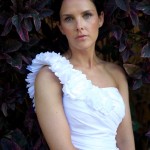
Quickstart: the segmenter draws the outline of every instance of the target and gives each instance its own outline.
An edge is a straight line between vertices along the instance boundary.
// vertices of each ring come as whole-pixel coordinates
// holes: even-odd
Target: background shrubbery
[[[51,0],[0,0],[0,149],[5,150],[19,150],[40,149],[47,150],[48,148],[40,130],[36,117],[29,98],[27,92],[25,80],[27,73],[26,66],[31,63],[32,58],[39,52],[49,51],[52,49],[58,49],[60,44],[65,48],[65,43],[59,39],[60,35],[51,17],[53,10],[51,10]],[[150,0],[130,0],[132,1],[124,0],[107,0],[105,4],[105,23],[99,32],[101,33],[98,39],[97,48],[102,52],[104,60],[116,62],[126,70],[130,88],[132,117],[137,149],[138,150],[147,150],[150,146],[149,137],[150,139],[150,132],[148,132],[150,127],[150,118],[148,114],[150,113],[150,95],[148,91],[150,90],[148,83],[150,83]],[[144,121],[138,117],[145,118]],[[141,116],[143,114],[146,116]]]

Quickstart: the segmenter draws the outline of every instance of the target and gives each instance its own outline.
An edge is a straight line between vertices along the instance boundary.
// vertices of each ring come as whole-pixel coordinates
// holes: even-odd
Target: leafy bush
[[[59,37],[60,36],[56,26],[51,17],[53,10],[51,10],[51,0],[0,0],[0,78],[0,109],[1,107],[0,116],[0,148],[5,150],[10,149],[48,149],[48,148],[40,130],[34,111],[31,105],[31,101],[28,97],[25,80],[27,73],[26,66],[31,63],[32,58],[39,52],[53,49],[57,49],[57,45]],[[126,0],[107,0],[105,4],[105,23],[100,32],[97,45],[103,54],[104,58],[110,61],[114,61],[120,64],[126,71],[129,81],[130,88],[134,90],[139,89],[144,84],[150,83],[150,30],[149,26],[150,22],[150,4],[149,0],[138,1],[132,0],[130,2]],[[61,41],[58,42],[65,46],[65,44]],[[150,137],[148,131],[147,136]]]

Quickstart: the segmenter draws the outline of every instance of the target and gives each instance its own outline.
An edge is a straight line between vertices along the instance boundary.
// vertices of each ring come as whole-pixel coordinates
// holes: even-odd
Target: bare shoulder
[[[59,96],[57,95],[61,96],[62,94],[62,86],[59,79],[58,78],[49,68],[48,66],[44,66],[39,72],[36,77],[35,82],[35,95],[37,100],[37,97],[42,96],[41,100],[42,99],[46,97],[50,97],[48,98],[55,99],[51,96]]]
[[[122,84],[123,83],[127,84],[127,80],[126,77],[125,72],[122,67],[114,63],[106,62],[105,67],[107,70],[112,76],[115,80],[119,88]]]
[[[51,82],[49,83],[54,84],[60,85],[60,81],[59,80],[57,76],[56,78],[56,75],[50,70],[48,66],[45,66],[42,68],[41,69],[37,75],[35,82],[35,83],[40,84],[41,83],[42,84]]]

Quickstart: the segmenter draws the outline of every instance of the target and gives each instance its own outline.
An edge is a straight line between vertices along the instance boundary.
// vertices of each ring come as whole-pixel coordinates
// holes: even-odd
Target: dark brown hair
[[[52,18],[56,21],[60,21],[60,11],[62,4],[63,0],[53,0],[52,3],[51,8],[54,12],[52,16]],[[103,9],[104,5],[104,0],[91,0],[94,4],[96,8],[98,15],[101,15],[99,14],[103,11],[104,7]]]
[[[57,26],[56,27],[57,40],[56,38],[55,43],[54,45],[56,46],[55,49],[56,49],[60,52],[59,53],[63,54],[64,53],[68,50],[69,47],[67,37],[62,34],[61,33]],[[52,0],[51,7],[51,8],[53,11],[53,15],[51,16],[53,20],[54,21],[58,21],[59,23],[60,19],[60,11],[62,4],[63,0]],[[100,14],[104,9],[103,10],[104,4],[104,0],[91,0],[94,4],[96,8],[96,9],[99,16]],[[96,49],[98,49],[97,47]]]

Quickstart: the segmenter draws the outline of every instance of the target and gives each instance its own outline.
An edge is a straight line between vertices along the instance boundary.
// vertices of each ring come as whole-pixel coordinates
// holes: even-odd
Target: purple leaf
[[[30,18],[26,18],[25,20],[24,18],[24,22],[25,28],[28,30],[26,31],[31,31],[33,27],[32,24],[32,22]]]
[[[144,2],[139,2],[136,7],[137,11],[138,10],[144,11],[142,12],[148,15],[150,15],[150,5],[149,1],[142,1]]]
[[[23,18],[32,18],[39,15],[39,12],[35,11],[37,10],[30,9],[26,11],[27,12],[23,14]]]
[[[35,4],[35,8],[39,10],[45,7],[49,2],[49,0],[38,0]]]
[[[20,29],[17,30],[18,33],[21,39],[25,42],[29,42],[29,37],[27,29],[26,29],[24,24],[22,24],[20,28]]]
[[[133,90],[137,90],[138,89],[143,85],[142,80],[134,80],[132,87]]]
[[[14,143],[17,143],[19,146],[24,147],[25,147],[25,146],[27,143],[26,139],[24,135],[20,129],[17,129],[13,131],[12,134],[12,140],[16,142]]]
[[[138,26],[139,24],[139,19],[137,13],[133,10],[131,10],[130,13],[130,17],[132,21],[133,26]]]
[[[126,36],[124,35],[123,34],[120,40],[119,51],[119,52],[123,52],[126,48]]]
[[[122,28],[119,26],[114,26],[112,30],[112,33],[113,35],[116,39],[117,40],[119,41],[121,39],[122,35]]]
[[[31,59],[29,59],[29,58],[22,55],[22,59],[25,63],[29,65],[31,63]]]
[[[150,132],[149,130],[146,134],[146,136],[150,138]]]
[[[116,3],[115,5],[115,0],[108,0],[106,4],[105,3],[106,7],[105,5],[105,10],[104,11],[106,12],[104,12],[107,17],[105,19],[109,20],[112,15],[117,8]]]
[[[36,150],[40,149],[42,142],[42,141],[41,137],[39,137],[35,144],[33,149]]]
[[[130,8],[129,5],[129,1],[127,0],[114,0],[116,1],[116,5],[121,9],[128,12]]]
[[[36,3],[38,0],[29,0],[30,4],[32,4],[32,5]]]
[[[8,20],[7,20],[5,25],[4,30],[1,35],[1,36],[5,36],[11,31],[12,27],[12,18],[8,18]]]
[[[127,49],[125,50],[121,53],[123,60],[124,63],[127,62],[130,57],[134,54],[133,51]]]
[[[34,112],[32,107],[29,107],[29,108],[26,113],[24,123],[25,127],[28,129],[29,133],[31,133],[33,129],[35,120],[34,116]]]
[[[39,17],[40,16],[35,16],[37,17],[33,17],[34,23],[36,30],[37,31],[39,31],[41,27],[41,21]]]
[[[17,10],[17,0],[11,0],[11,1],[13,4],[13,6],[11,7],[14,12],[18,11]]]
[[[139,66],[132,64],[124,64],[123,66],[128,75],[133,78],[137,79],[141,79],[142,77],[142,70]]]
[[[20,28],[21,24],[22,19],[23,21],[23,16],[21,15],[15,15],[12,17],[12,21],[13,25],[17,28],[16,29]]]
[[[10,59],[10,56],[9,55],[4,53],[0,53],[0,60],[6,59]]]
[[[11,65],[13,67],[17,68],[19,71],[22,67],[22,60],[20,55],[19,54],[15,56],[12,58],[11,56],[11,58],[7,60],[7,63]]]
[[[23,19],[23,15],[16,15],[12,18],[12,22],[16,28],[17,32],[22,40],[25,42],[28,42],[29,41],[29,37],[27,29],[25,27],[24,23],[21,23]]]
[[[147,18],[142,18],[144,19],[140,19],[139,22],[139,28],[141,32],[145,35],[149,36],[149,25],[150,21],[147,20]]]
[[[143,83],[147,83],[150,84],[150,72],[143,75]]]
[[[40,13],[39,15],[40,19],[44,19],[44,18],[52,15],[53,11],[49,9],[43,9]]]
[[[11,0],[11,1],[13,4],[13,6],[11,7],[13,11],[17,14],[19,11],[20,9],[22,12],[23,6],[23,0]]]
[[[3,113],[6,118],[8,116],[7,109],[7,104],[5,103],[4,102],[1,106],[1,110]]]
[[[15,103],[11,103],[13,104],[8,104],[8,108],[9,108],[14,111],[16,107]]]
[[[14,141],[4,138],[2,138],[0,142],[2,149],[3,150],[22,150],[19,145],[14,142]]]
[[[9,17],[8,17],[6,13],[1,13],[0,16],[0,24],[3,25],[5,24]]]
[[[9,39],[7,40],[6,40],[4,49],[5,51],[5,53],[9,53],[17,51],[22,47],[22,43],[17,40],[13,39]]]
[[[150,43],[147,43],[142,49],[141,53],[141,57],[148,58],[150,58]]]

